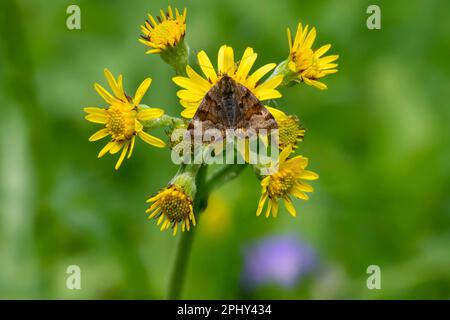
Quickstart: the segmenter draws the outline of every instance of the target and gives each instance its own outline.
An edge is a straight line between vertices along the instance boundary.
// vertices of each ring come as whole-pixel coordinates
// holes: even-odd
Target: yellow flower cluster
[[[143,34],[139,40],[143,44],[150,48],[146,53],[148,54],[157,53],[161,53],[171,47],[177,46],[184,38],[186,30],[186,19],[187,11],[185,8],[182,14],[175,8],[175,15],[170,5],[168,7],[167,13],[160,9],[160,16],[155,20],[152,15],[148,14],[148,18],[141,27],[141,30]]]
[[[141,26],[142,35],[139,41],[147,47],[147,54],[159,54],[163,60],[174,68],[177,74],[172,78],[173,82],[181,88],[177,93],[182,108],[181,115],[185,120],[165,115],[163,109],[149,107],[141,102],[152,81],[149,77],[144,79],[132,98],[124,92],[122,74],[115,78],[108,69],[103,70],[111,91],[111,93],[95,82],[94,88],[106,103],[107,107],[88,107],[84,109],[88,121],[104,125],[101,129],[90,136],[89,141],[96,141],[109,136],[110,140],[101,150],[97,156],[120,153],[114,169],[118,170],[125,158],[131,157],[137,137],[149,144],[160,148],[165,147],[166,142],[148,133],[154,128],[165,127],[171,130],[178,126],[186,127],[197,111],[200,104],[211,89],[225,76],[229,77],[252,92],[255,97],[269,105],[265,106],[275,119],[278,125],[278,145],[281,152],[277,161],[278,171],[266,176],[259,175],[255,166],[262,190],[261,196],[256,212],[257,216],[261,215],[266,204],[265,217],[277,216],[279,209],[278,202],[282,200],[287,210],[292,216],[296,216],[296,210],[291,197],[308,200],[307,192],[312,192],[314,188],[305,181],[318,179],[318,175],[306,169],[309,160],[302,156],[291,156],[305,136],[305,130],[296,116],[287,114],[279,109],[270,106],[271,100],[281,98],[280,88],[293,83],[305,83],[323,90],[328,87],[320,80],[327,75],[337,72],[337,55],[324,56],[332,46],[328,44],[316,50],[312,49],[316,36],[316,29],[299,23],[294,39],[288,27],[289,57],[278,64],[268,63],[251,72],[258,56],[250,46],[246,48],[241,58],[236,60],[233,48],[223,44],[218,51],[216,68],[206,53],[201,50],[196,56],[200,71],[187,64],[190,52],[185,40],[187,11],[169,7],[166,11],[160,10],[160,15],[155,18],[150,14]],[[179,171],[167,186],[148,199],[150,206],[147,211],[149,218],[155,219],[161,230],[171,229],[174,236],[178,230],[189,231],[196,223],[194,208],[205,209],[196,201],[202,201],[206,203],[205,199],[197,200],[197,175],[200,175],[201,165],[182,165]]]
[[[323,90],[323,89],[327,89],[327,86],[318,80],[329,74],[337,73],[335,72],[339,71],[335,68],[339,65],[333,62],[338,59],[339,55],[322,56],[331,48],[330,44],[325,45],[314,51],[312,47],[316,37],[316,29],[312,28],[310,31],[308,25],[303,28],[301,23],[299,23],[295,37],[293,41],[292,40],[291,32],[289,28],[287,30],[288,40],[290,52],[289,63],[288,62],[289,69],[297,75],[299,80]]]
[[[156,108],[145,108],[138,106],[149,87],[152,80],[149,78],[145,79],[138,88],[133,98],[126,95],[122,85],[122,74],[116,80],[109,70],[105,68],[104,73],[106,78],[113,93],[113,95],[97,83],[94,86],[99,95],[110,105],[106,108],[92,107],[83,108],[87,114],[86,119],[91,122],[102,124],[106,126],[92,135],[88,141],[96,141],[110,135],[111,139],[101,150],[98,156],[100,158],[108,152],[112,154],[122,151],[114,169],[118,170],[126,155],[130,158],[135,144],[135,137],[138,136],[145,142],[156,147],[164,147],[165,143],[160,139],[153,136],[144,131],[142,122],[161,117],[164,113],[164,110]]]

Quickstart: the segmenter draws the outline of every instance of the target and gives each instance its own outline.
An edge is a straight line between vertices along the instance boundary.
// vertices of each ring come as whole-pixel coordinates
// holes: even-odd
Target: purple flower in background
[[[286,288],[290,288],[296,285],[301,277],[310,272],[317,266],[317,261],[315,253],[313,249],[303,242],[295,235],[289,235],[271,236],[258,241],[244,249],[244,269],[241,276],[243,285],[248,288],[254,288],[266,284],[278,284]]]

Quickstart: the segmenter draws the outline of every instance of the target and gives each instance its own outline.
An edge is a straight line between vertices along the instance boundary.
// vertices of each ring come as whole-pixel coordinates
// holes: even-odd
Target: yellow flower
[[[309,198],[304,192],[312,192],[314,188],[302,180],[313,180],[318,179],[318,175],[311,171],[305,170],[308,164],[308,159],[299,155],[290,159],[286,159],[291,152],[291,147],[287,147],[280,153],[279,160],[279,167],[277,172],[264,178],[261,182],[262,190],[262,194],[258,206],[256,214],[258,216],[260,215],[267,199],[268,203],[265,215],[269,218],[270,212],[276,218],[278,211],[278,199],[283,199],[286,208],[291,215],[295,217],[296,215],[296,211],[290,198],[290,195],[300,199],[306,200]]]
[[[282,96],[276,89],[282,81],[283,75],[276,76],[260,84],[261,78],[274,68],[277,64],[267,64],[256,70],[253,74],[249,75],[250,70],[255,62],[257,57],[252,48],[248,47],[245,51],[240,61],[235,64],[233,48],[223,45],[218,52],[218,71],[217,74],[207,54],[203,51],[199,52],[197,56],[200,67],[205,77],[201,76],[189,66],[186,67],[187,77],[178,76],[173,78],[174,82],[184,89],[177,92],[181,105],[185,108],[181,114],[183,117],[192,118],[205,95],[220,79],[223,75],[227,75],[250,90],[260,101],[278,98]]]
[[[325,45],[314,51],[311,47],[312,47],[316,37],[316,29],[312,28],[308,33],[308,24],[304,29],[299,22],[294,41],[292,41],[291,32],[288,27],[287,31],[290,53],[288,65],[289,69],[293,72],[296,73],[299,80],[323,90],[328,88],[326,85],[318,80],[329,74],[337,73],[337,64],[332,62],[338,59],[339,55],[332,55],[321,57],[331,48],[330,44]]]
[[[167,13],[160,9],[160,16],[157,16],[158,23],[149,13],[148,18],[141,27],[142,35],[139,41],[151,49],[146,52],[147,54],[156,53],[161,53],[169,47],[174,47],[181,42],[185,35],[186,29],[186,14],[187,12],[186,7],[181,15],[177,9],[175,9],[175,16],[170,5],[168,7]]]
[[[122,84],[122,74],[116,80],[108,69],[104,69],[105,76],[114,94],[112,95],[100,85],[95,82],[94,86],[99,95],[110,105],[106,108],[92,107],[84,108],[84,111],[89,114],[85,117],[88,121],[95,123],[103,124],[106,126],[92,135],[88,141],[96,141],[110,135],[111,139],[101,151],[98,155],[99,158],[108,152],[114,154],[122,150],[119,158],[114,169],[119,169],[127,153],[129,159],[131,157],[137,135],[145,142],[157,147],[164,147],[165,143],[161,140],[143,131],[143,125],[141,122],[158,118],[162,116],[164,112],[162,109],[154,108],[146,108],[138,106],[149,87],[152,81],[149,77],[143,81],[136,91],[134,98],[127,96],[124,91]]]
[[[161,231],[167,230],[171,226],[173,230],[173,235],[176,235],[178,228],[178,224],[181,224],[181,228],[182,232],[190,230],[190,225],[191,221],[195,227],[196,223],[193,211],[193,203],[192,199],[184,190],[180,185],[172,184],[162,190],[155,196],[147,200],[148,203],[152,202],[152,206],[145,212],[150,213],[149,218],[157,219],[157,225],[161,225]]]
[[[278,139],[279,149],[282,150],[289,146],[293,150],[297,148],[297,143],[303,141],[306,130],[301,126],[299,121],[296,116],[288,115],[281,110],[266,106],[269,111],[274,117],[278,125],[279,135]]]

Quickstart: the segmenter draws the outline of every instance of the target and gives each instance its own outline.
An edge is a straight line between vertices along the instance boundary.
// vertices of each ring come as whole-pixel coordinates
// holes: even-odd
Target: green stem
[[[193,227],[189,232],[183,232],[179,241],[176,255],[172,272],[170,279],[167,299],[175,300],[180,298],[182,288],[187,269],[188,261],[190,254],[193,241],[197,227]],[[207,194],[205,190],[206,170],[207,166],[202,165],[199,170],[196,179],[196,183],[197,193],[194,200],[194,213],[196,217],[197,224],[198,224],[200,213],[206,208],[207,200],[205,197]]]
[[[162,127],[170,127],[174,128],[181,127],[185,125],[186,125],[186,121],[180,118],[174,117],[169,116],[164,114],[159,118],[151,120],[146,121],[142,121],[145,130],[147,130]]]
[[[279,87],[283,87],[285,86],[289,87],[295,84],[295,79],[296,81],[298,77],[297,74],[291,71],[288,65],[289,61],[289,59],[287,59],[279,63],[272,73],[267,79],[266,81],[270,80],[276,76],[281,75],[279,74],[283,75],[283,80]]]
[[[175,71],[178,76],[186,76],[186,67],[188,64],[190,51],[189,47],[184,39],[175,47],[168,47],[161,53],[161,57],[165,62],[173,67]]]
[[[223,168],[214,174],[207,182],[205,186],[206,191],[207,189],[208,195],[216,188],[235,178],[241,174],[241,172],[248,166],[245,164],[235,164],[231,165],[227,165]]]
[[[228,165],[214,174],[211,178],[206,181],[206,166],[202,165],[197,173],[196,184],[197,193],[194,202],[194,212],[196,216],[197,225],[201,214],[206,208],[209,195],[213,189],[237,177],[248,165]],[[197,228],[195,227],[188,232],[182,233],[181,238],[179,242],[172,272],[170,279],[167,299],[174,300],[179,299],[186,274],[188,262],[195,233]]]

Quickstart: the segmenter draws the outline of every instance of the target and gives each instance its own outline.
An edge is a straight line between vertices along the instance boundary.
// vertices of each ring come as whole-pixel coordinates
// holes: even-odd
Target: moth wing
[[[213,87],[208,91],[203,99],[200,104],[197,110],[188,126],[188,130],[192,131],[194,127],[201,123],[203,132],[209,129],[216,129],[224,131],[226,127],[224,123],[224,119],[223,112],[218,101],[217,88]]]
[[[269,130],[278,128],[278,124],[273,116],[263,105],[249,89],[238,83],[236,83],[237,86],[236,91],[236,95],[239,109],[237,123],[236,128],[239,129],[255,129],[253,130],[265,129]]]

